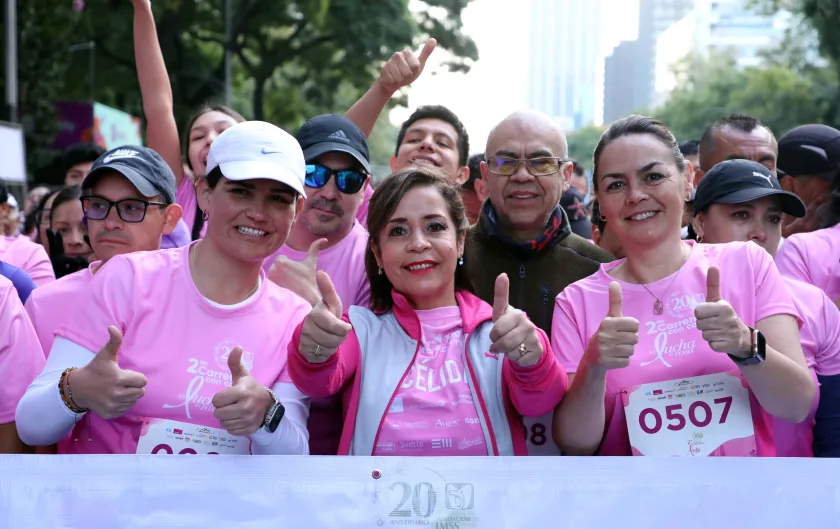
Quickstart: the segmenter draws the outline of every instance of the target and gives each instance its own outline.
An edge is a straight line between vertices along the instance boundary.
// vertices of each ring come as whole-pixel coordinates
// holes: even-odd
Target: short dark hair
[[[93,163],[106,152],[104,148],[98,145],[91,143],[78,143],[67,148],[63,151],[62,158],[62,162],[63,168],[61,176],[63,179],[66,172],[70,170],[74,165],[82,163]]]
[[[828,212],[828,216],[825,227],[832,227],[840,223],[840,170],[836,171],[832,184],[832,187],[830,199],[830,208]]]
[[[648,134],[655,137],[670,149],[677,167],[682,173],[687,169],[687,163],[674,136],[663,122],[654,118],[636,115],[632,115],[615,122],[604,132],[596,147],[593,155],[594,165],[592,184],[594,189],[598,190],[598,168],[599,160],[604,148],[614,141],[625,136],[635,134]]]
[[[734,113],[728,115],[709,125],[705,130],[699,142],[699,153],[714,151],[716,138],[719,131],[727,127],[731,127],[746,133],[749,133],[759,127],[770,129],[758,119],[749,115]]]
[[[370,200],[368,214],[368,230],[371,243],[366,249],[365,258],[366,273],[370,286],[371,308],[374,312],[385,313],[393,309],[392,284],[385,273],[380,274],[373,246],[378,247],[380,234],[407,193],[415,187],[432,187],[440,193],[447,205],[449,214],[457,230],[465,234],[469,225],[459,187],[451,183],[439,169],[422,167],[408,167],[390,175],[381,182]],[[475,293],[472,282],[464,266],[457,266],[455,272],[455,289]],[[465,247],[470,241],[465,237]]]
[[[578,176],[584,176],[586,175],[586,171],[584,167],[577,160],[571,159],[568,161],[572,164],[573,172],[574,174]]]
[[[465,127],[458,117],[449,109],[441,105],[429,105],[420,107],[412,113],[408,119],[403,123],[398,134],[395,153],[397,155],[402,144],[406,133],[408,129],[412,124],[421,119],[438,119],[452,125],[458,135],[457,142],[459,153],[459,162],[460,166],[466,166],[469,150],[469,137]]]
[[[699,140],[694,139],[679,143],[679,148],[682,154],[685,156],[697,155],[699,152]]]
[[[247,121],[242,115],[233,109],[225,105],[208,105],[197,111],[190,119],[187,124],[183,138],[183,155],[187,165],[191,171],[194,171],[189,158],[190,131],[196,120],[205,114],[214,111],[222,113],[231,117],[238,123]]]
[[[62,204],[79,200],[82,194],[80,185],[71,185],[63,188],[58,192],[52,204],[49,217],[50,223],[50,228],[52,228],[53,216],[57,208]]]
[[[475,190],[474,183],[477,180],[481,179],[481,173],[480,166],[481,162],[485,161],[485,157],[484,153],[477,153],[470,156],[467,163],[467,166],[469,170],[469,178],[461,187],[464,189]]]
[[[591,203],[591,218],[595,223],[600,234],[603,235],[603,232],[606,226],[606,220],[602,218],[600,211],[599,201],[595,198]]]
[[[9,189],[6,183],[3,179],[0,179],[0,205],[7,203],[9,193]]]

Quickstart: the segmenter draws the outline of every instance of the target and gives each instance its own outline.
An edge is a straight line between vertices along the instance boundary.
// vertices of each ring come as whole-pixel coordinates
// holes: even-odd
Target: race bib
[[[729,456],[743,457],[756,455],[756,441],[750,405],[749,391],[740,378],[734,374],[723,373],[642,385],[622,389],[622,394],[630,443],[634,455],[657,456]]]
[[[192,454],[235,455],[250,454],[250,439],[246,437],[231,436],[226,430],[176,421],[150,418],[144,418],[143,423],[135,454]]]
[[[526,440],[527,452],[529,456],[556,456],[562,454],[554,442],[552,436],[553,411],[541,417],[523,417],[523,421],[526,431]]]

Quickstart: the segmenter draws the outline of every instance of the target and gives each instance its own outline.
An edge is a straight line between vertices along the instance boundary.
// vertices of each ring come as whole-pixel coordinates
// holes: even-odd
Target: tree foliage
[[[593,163],[593,152],[606,127],[592,126],[588,126],[575,130],[567,135],[568,149],[568,157],[577,161],[591,170]]]
[[[375,79],[383,61],[408,46],[415,47],[432,36],[455,57],[448,67],[465,71],[478,55],[474,42],[461,32],[461,14],[471,0],[428,0],[409,4],[409,0],[232,0],[232,30],[229,42],[225,34],[224,0],[153,0],[159,38],[172,83],[177,123],[182,126],[194,111],[208,102],[221,102],[224,92],[224,59],[226,46],[233,52],[233,105],[249,118],[270,121],[291,130],[313,115],[330,112],[343,113]],[[28,138],[33,145],[43,146],[54,125],[48,111],[52,101],[90,99],[88,55],[68,52],[70,45],[91,41],[95,43],[96,100],[138,116],[143,114],[133,57],[132,6],[128,0],[87,0],[81,14],[74,13],[67,2],[66,10],[48,2],[19,2],[21,65],[32,65],[20,70],[21,110],[28,120]]]

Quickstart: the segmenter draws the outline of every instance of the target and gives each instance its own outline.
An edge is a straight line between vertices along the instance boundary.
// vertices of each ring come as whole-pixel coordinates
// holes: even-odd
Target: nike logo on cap
[[[270,154],[275,154],[280,153],[280,151],[268,149],[266,148],[262,148],[261,153],[265,155]]]
[[[133,149],[118,149],[109,155],[103,160],[103,164],[107,164],[111,162],[116,159],[129,158],[135,157],[139,155],[139,152]]]

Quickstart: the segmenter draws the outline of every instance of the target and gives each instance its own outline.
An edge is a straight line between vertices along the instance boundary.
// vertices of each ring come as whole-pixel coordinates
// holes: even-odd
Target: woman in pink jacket
[[[371,241],[366,257],[366,268],[371,287],[371,310],[353,305],[345,315],[328,275],[318,271],[318,283],[323,298],[298,328],[288,350],[291,378],[301,391],[313,397],[324,397],[343,391],[346,413],[339,453],[346,455],[526,455],[525,432],[521,417],[546,414],[560,401],[568,385],[567,377],[552,353],[547,336],[508,303],[508,277],[502,274],[497,280],[493,308],[475,296],[462,264],[468,224],[459,191],[438,172],[426,168],[411,168],[393,174],[382,183],[371,200],[368,219]]]

